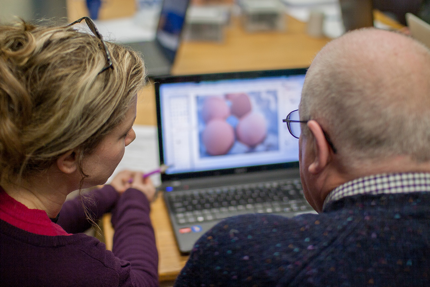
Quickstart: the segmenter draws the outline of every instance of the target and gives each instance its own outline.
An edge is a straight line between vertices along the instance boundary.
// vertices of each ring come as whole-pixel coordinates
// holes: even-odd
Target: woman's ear
[[[57,164],[58,169],[64,173],[68,174],[72,174],[73,173],[78,169],[77,162],[77,154],[75,150],[70,150],[64,154],[59,157],[56,162]]]
[[[319,124],[315,120],[310,120],[307,125],[313,136],[315,156],[313,162],[309,165],[308,169],[311,174],[317,174],[323,171],[328,164],[330,160],[330,147],[325,137],[324,132]]]

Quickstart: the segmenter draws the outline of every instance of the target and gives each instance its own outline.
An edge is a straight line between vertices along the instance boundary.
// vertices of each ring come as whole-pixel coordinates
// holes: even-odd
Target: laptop
[[[181,36],[185,23],[186,13],[190,0],[163,0],[157,27],[155,38],[150,41],[127,43],[125,45],[141,53],[142,53],[145,64],[147,76],[151,78],[155,76],[169,75],[175,59],[181,40]]]
[[[410,13],[406,13],[406,18],[407,24],[410,30],[411,36],[425,45],[430,49],[430,24],[424,21],[418,17]]]
[[[168,166],[166,172],[161,175],[161,187],[178,247],[181,253],[186,254],[190,252],[196,240],[212,227],[226,217],[250,213],[274,213],[292,217],[302,213],[315,212],[306,201],[302,193],[298,164],[298,140],[291,136],[283,120],[291,110],[297,109],[306,72],[304,68],[298,69],[276,70],[156,77],[154,83],[156,98],[160,163]]]

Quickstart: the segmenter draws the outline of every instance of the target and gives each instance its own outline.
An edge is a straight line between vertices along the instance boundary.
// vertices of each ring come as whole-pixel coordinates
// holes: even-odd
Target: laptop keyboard
[[[301,184],[299,179],[295,180],[291,180],[229,186],[217,188],[202,189],[186,191],[179,194],[171,193],[165,194],[175,218],[178,224],[182,224],[202,222],[217,220],[237,215],[251,213],[280,213],[294,214],[314,211],[304,198]]]

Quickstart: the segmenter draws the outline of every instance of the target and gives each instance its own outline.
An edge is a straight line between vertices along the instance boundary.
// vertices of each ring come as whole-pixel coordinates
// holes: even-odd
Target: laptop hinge
[[[259,183],[267,181],[287,180],[288,179],[299,178],[299,169],[292,170],[284,170],[268,171],[252,173],[228,175],[223,175],[206,177],[189,179],[179,180],[174,180],[163,183],[161,187],[164,190],[169,191],[199,189],[204,188],[208,188],[226,185],[231,185],[248,183],[250,184],[255,183]]]

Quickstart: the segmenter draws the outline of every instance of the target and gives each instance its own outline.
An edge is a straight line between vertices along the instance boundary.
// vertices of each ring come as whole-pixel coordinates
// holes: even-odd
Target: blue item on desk
[[[86,3],[90,16],[91,19],[96,20],[98,19],[98,16],[101,5],[101,0],[86,0]]]

